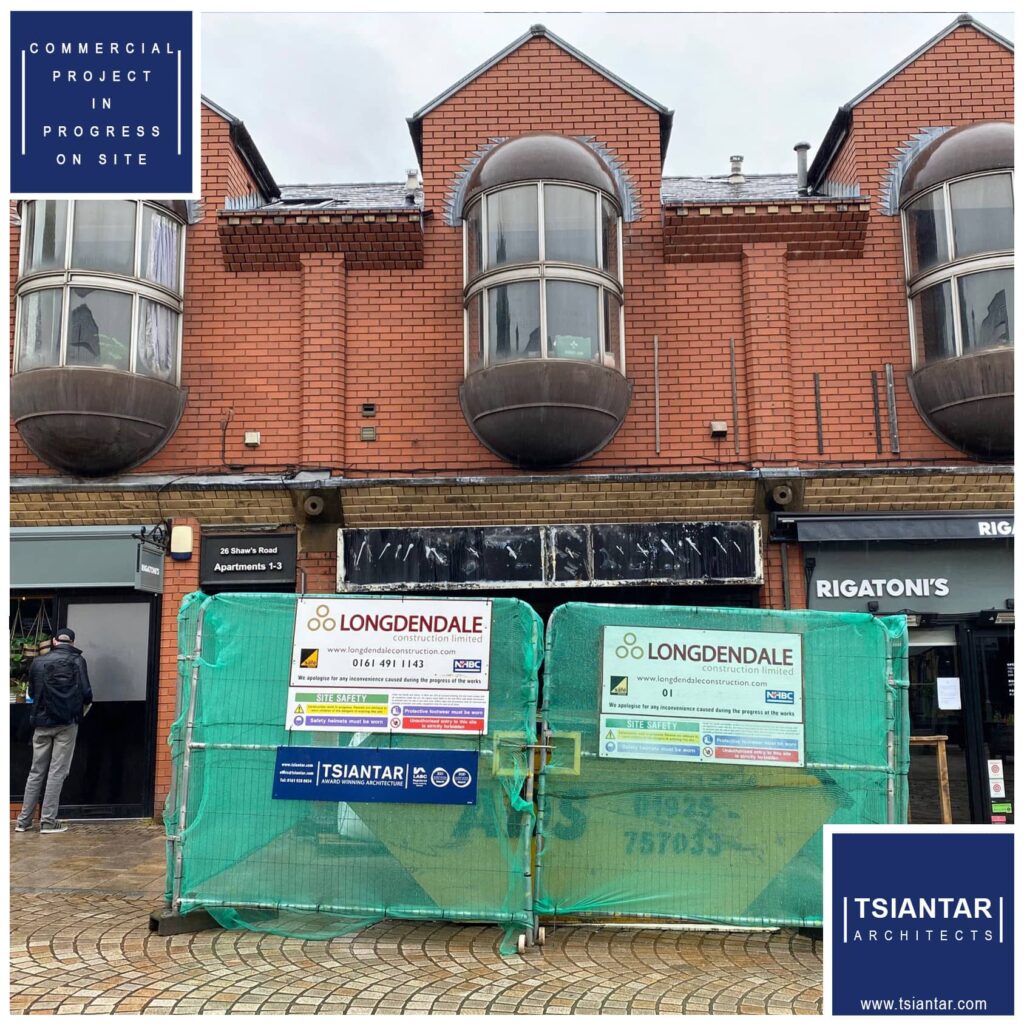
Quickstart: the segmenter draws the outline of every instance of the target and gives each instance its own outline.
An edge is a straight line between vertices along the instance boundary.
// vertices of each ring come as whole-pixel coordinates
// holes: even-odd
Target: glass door
[[[106,594],[89,597],[70,597],[61,601],[60,622],[76,630],[76,642],[87,662],[94,700],[92,709],[81,724],[71,769],[62,792],[62,814],[71,817],[138,817],[152,815],[153,806],[156,699],[157,599],[135,593],[122,597]]]
[[[1014,821],[1013,799],[1014,791],[1014,661],[1012,628],[971,628],[969,648],[978,708],[977,752],[975,769],[979,812],[974,819],[980,823],[1009,824]]]
[[[952,824],[966,824],[972,821],[967,754],[968,745],[964,713],[959,652],[954,629],[910,630],[909,673],[909,700],[911,735],[909,778],[910,824],[942,824],[939,776],[939,741],[927,742],[926,737],[946,736],[945,750]]]

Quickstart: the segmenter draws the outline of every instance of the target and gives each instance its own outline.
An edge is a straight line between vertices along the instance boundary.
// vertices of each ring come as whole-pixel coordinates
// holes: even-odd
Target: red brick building
[[[984,779],[987,758],[1012,759],[1012,214],[1013,48],[965,15],[840,109],[807,168],[798,145],[794,173],[745,177],[739,157],[725,177],[664,178],[673,114],[538,25],[409,119],[421,173],[402,183],[278,187],[243,124],[209,100],[203,103],[201,203],[22,202],[12,232],[12,613],[19,636],[70,620],[108,693],[85,724],[65,800],[74,814],[158,814],[170,780],[166,733],[175,714],[177,605],[196,588],[516,593],[545,613],[565,599],[911,613],[912,720],[916,732],[949,734],[955,820],[997,819]],[[922,787],[933,787],[934,748],[925,746],[915,764]],[[938,678],[961,678],[962,707],[938,695]],[[12,800],[18,799],[27,767],[15,753]],[[29,727],[14,708],[15,752]],[[179,528],[172,557],[162,534]],[[407,547],[401,565],[384,553]]]

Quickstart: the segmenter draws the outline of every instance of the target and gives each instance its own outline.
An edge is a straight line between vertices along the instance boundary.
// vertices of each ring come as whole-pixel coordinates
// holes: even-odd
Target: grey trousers
[[[33,757],[30,772],[26,783],[22,810],[18,817],[18,823],[26,827],[31,824],[37,803],[42,795],[41,825],[53,824],[57,821],[61,790],[70,768],[76,742],[78,727],[77,723],[67,725],[35,728],[33,736]]]

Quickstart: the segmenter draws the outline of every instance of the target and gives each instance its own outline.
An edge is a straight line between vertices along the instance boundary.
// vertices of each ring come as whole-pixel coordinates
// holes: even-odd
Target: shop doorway
[[[87,662],[94,696],[93,708],[80,725],[72,766],[62,791],[61,816],[73,818],[149,817],[153,814],[159,598],[135,592],[120,594],[107,592],[58,593],[52,600],[53,624],[70,626]],[[21,800],[31,760],[31,704],[12,705],[11,732],[11,801]]]
[[[1006,627],[983,627],[968,625],[961,628],[968,666],[967,679],[973,698],[969,709],[974,813],[974,820],[979,823],[1009,824],[1013,822],[1014,770],[1014,671],[1013,630]]]
[[[909,665],[909,704],[911,737],[946,736],[945,751],[948,772],[950,805],[953,824],[966,824],[972,821],[967,762],[967,734],[964,721],[961,669],[955,628],[913,631],[910,636]],[[913,824],[937,824],[942,822],[939,786],[939,743],[911,743],[909,777],[910,819]]]
[[[947,735],[946,753],[953,824],[1008,824],[1013,822],[1014,767],[1013,732],[1014,663],[1012,627],[982,626],[961,621],[941,628],[911,629],[909,643],[909,701],[911,736]],[[910,750],[910,814],[913,825],[941,823],[936,744],[913,743]],[[993,788],[992,779],[1002,784]]]

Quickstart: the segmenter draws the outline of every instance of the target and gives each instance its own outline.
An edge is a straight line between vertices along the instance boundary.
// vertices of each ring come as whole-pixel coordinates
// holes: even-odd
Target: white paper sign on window
[[[960,681],[959,677],[937,677],[937,690],[938,706],[940,710],[961,710],[961,700]]]

